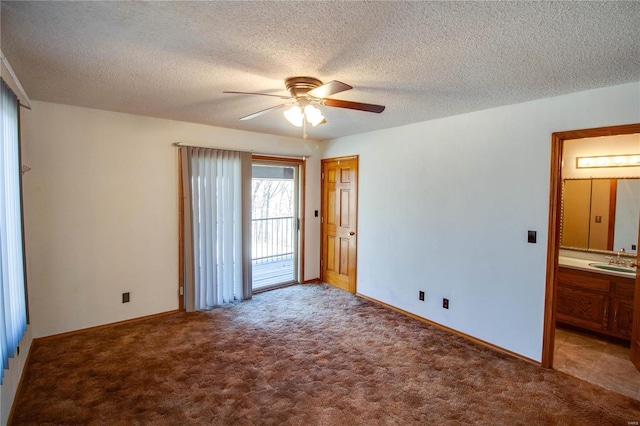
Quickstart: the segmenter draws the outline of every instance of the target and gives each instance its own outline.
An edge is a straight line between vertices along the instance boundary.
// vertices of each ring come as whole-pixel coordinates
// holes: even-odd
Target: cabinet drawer
[[[617,277],[614,283],[614,293],[618,296],[629,299],[633,300],[634,296],[635,284],[633,280],[629,280],[618,278]]]
[[[611,283],[609,279],[605,278],[601,278],[601,274],[597,274],[575,270],[560,268],[558,274],[557,281],[560,286],[567,286],[606,293],[610,292]]]

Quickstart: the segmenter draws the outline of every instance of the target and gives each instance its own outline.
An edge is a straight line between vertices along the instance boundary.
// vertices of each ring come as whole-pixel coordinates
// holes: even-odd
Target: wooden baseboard
[[[356,293],[357,296],[395,311],[412,318],[440,329],[447,332],[461,337],[476,343],[490,348],[497,351],[511,356],[536,365],[541,367],[541,363],[532,359],[500,347],[491,343],[485,341],[437,323],[396,307],[359,293]]]
[[[321,280],[318,278],[313,278],[315,279],[306,280],[301,283],[303,284],[316,284],[321,283]]]
[[[37,343],[45,341],[87,332],[121,325],[134,323],[146,320],[175,314],[181,312],[178,310],[174,310],[131,319],[101,325],[72,331],[38,338],[33,340],[34,343]]]
[[[24,365],[22,370],[20,379],[14,395],[14,397],[9,414],[7,421],[7,425],[12,425],[13,420],[14,412],[16,405],[17,399],[21,392],[25,375],[26,372],[29,366],[31,353],[34,347],[34,339],[32,339],[31,345],[30,345]]]

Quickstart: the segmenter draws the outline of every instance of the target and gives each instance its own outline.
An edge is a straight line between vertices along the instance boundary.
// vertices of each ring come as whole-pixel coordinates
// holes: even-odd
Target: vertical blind
[[[246,228],[251,225],[246,213],[251,211],[247,203],[250,193],[251,157],[249,153],[193,147],[183,147],[183,179],[185,199],[185,248],[185,296],[187,310],[201,310],[250,297],[250,234]]]
[[[23,252],[21,202],[21,175],[19,141],[18,99],[2,80],[1,88],[0,109],[0,137],[2,145],[0,151],[0,306],[0,345],[2,368],[2,377],[8,365],[9,358],[14,356],[15,351],[26,329],[26,309]]]

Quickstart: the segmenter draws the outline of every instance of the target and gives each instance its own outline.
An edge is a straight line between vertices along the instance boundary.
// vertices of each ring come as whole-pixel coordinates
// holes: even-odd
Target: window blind
[[[21,168],[19,142],[19,104],[16,96],[2,80],[0,99],[0,140],[1,144],[0,155],[0,356],[2,364],[2,377],[8,365],[9,358],[14,356],[17,347],[26,329],[26,314],[25,281],[23,255],[21,193]]]

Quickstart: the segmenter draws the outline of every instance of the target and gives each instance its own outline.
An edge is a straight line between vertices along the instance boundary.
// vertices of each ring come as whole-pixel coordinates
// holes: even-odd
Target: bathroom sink
[[[617,265],[611,265],[607,263],[590,263],[589,266],[605,270],[627,273],[635,274],[636,272],[636,268],[632,267],[628,267]]]

